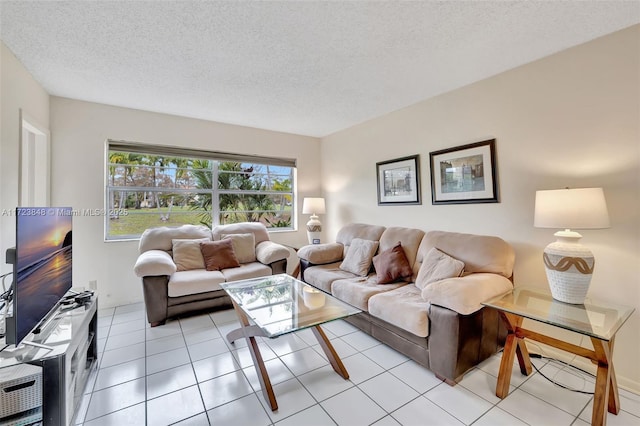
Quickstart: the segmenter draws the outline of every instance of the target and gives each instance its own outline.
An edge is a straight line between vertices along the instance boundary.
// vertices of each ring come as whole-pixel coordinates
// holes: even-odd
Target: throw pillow
[[[415,284],[418,288],[423,289],[429,284],[444,279],[457,277],[461,275],[464,269],[464,263],[442,252],[434,247],[426,255],[423,261],[417,276]]]
[[[211,241],[207,239],[172,239],[172,253],[174,262],[176,265],[176,270],[181,271],[197,269],[204,269],[205,267],[203,256],[200,249],[200,242]]]
[[[239,263],[248,263],[256,261],[256,256],[255,237],[253,233],[246,233],[242,234],[223,234],[221,239],[230,239],[232,242],[235,254]]]
[[[384,251],[373,258],[373,262],[377,275],[377,280],[378,284],[383,284],[392,283],[404,278],[410,278],[413,272],[400,241],[398,244],[392,248]]]
[[[227,239],[226,240],[203,242],[200,245],[201,251],[204,258],[205,266],[208,271],[214,271],[229,268],[239,267],[240,265],[234,252],[232,240]]]
[[[339,268],[359,276],[367,276],[371,265],[372,259],[378,247],[379,243],[378,241],[365,240],[354,237],[344,259]]]

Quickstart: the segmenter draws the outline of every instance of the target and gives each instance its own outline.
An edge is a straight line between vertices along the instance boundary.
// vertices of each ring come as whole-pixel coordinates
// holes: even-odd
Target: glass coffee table
[[[281,274],[265,277],[224,283],[220,285],[232,299],[233,305],[242,327],[227,333],[227,340],[231,343],[241,338],[246,338],[248,346],[264,396],[273,411],[277,410],[278,406],[272,386],[255,338],[257,336],[272,338],[307,328],[311,329],[333,368],[343,379],[348,379],[349,375],[342,362],[320,325],[325,323],[362,312],[360,310],[339,300],[338,299],[286,274]]]
[[[513,292],[482,304],[498,311],[508,330],[497,381],[496,395],[503,400],[508,394],[513,363],[516,355],[522,375],[529,375],[533,371],[524,338],[529,339],[590,359],[597,365],[596,379],[592,417],[592,425],[606,425],[606,412],[618,414],[620,407],[617,383],[613,363],[613,354],[615,335],[634,311],[634,308],[595,300],[589,298],[581,305],[564,303],[553,299],[549,291],[535,288],[518,287]],[[523,327],[524,318],[574,332],[589,338],[593,346],[593,350],[564,341]]]

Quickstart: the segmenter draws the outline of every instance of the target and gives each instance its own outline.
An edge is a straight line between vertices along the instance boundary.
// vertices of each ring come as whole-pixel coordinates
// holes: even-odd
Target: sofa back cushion
[[[473,273],[495,273],[508,278],[512,276],[515,259],[515,253],[513,247],[499,237],[439,231],[430,231],[424,237],[419,248],[414,269],[419,268],[428,252],[434,247],[448,255],[463,262],[465,266],[463,274],[467,275]]]
[[[413,267],[415,264],[418,249],[425,234],[423,230],[413,228],[399,227],[387,227],[380,237],[380,243],[379,252],[383,252],[392,248],[400,242],[409,263]],[[419,269],[414,269],[412,277],[407,278],[414,282]]]
[[[381,236],[385,230],[384,226],[373,225],[357,223],[352,223],[346,225],[339,230],[335,241],[343,245],[343,258],[347,254],[349,246],[351,245],[351,241],[355,238],[374,241],[379,241]]]
[[[141,236],[139,243],[139,254],[154,249],[168,252],[172,250],[172,239],[204,239],[211,240],[211,230],[204,226],[186,225],[175,227],[159,227],[146,229]]]
[[[266,228],[262,223],[256,222],[244,222],[225,225],[220,225],[213,228],[212,235],[214,240],[221,240],[224,235],[233,234],[242,234],[251,233],[254,235],[255,245],[256,245],[264,241],[268,241],[270,240],[268,232]]]

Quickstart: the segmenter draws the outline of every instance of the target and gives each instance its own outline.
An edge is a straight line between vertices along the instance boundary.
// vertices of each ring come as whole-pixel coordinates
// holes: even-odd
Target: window
[[[293,229],[292,215],[295,160],[240,155],[109,141],[107,160],[106,205],[106,239],[113,240],[138,237],[145,229],[157,226],[178,226],[182,224],[202,224],[208,226],[249,221],[262,223],[268,228]]]

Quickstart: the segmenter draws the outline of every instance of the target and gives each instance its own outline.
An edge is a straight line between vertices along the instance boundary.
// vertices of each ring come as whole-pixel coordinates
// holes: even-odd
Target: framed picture
[[[421,204],[418,155],[410,156],[376,163],[377,173],[378,205],[411,204]]]
[[[475,203],[493,203],[498,202],[496,175],[495,144],[495,139],[484,141],[429,153],[430,160],[432,195],[432,204]]]

